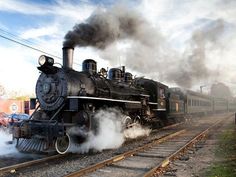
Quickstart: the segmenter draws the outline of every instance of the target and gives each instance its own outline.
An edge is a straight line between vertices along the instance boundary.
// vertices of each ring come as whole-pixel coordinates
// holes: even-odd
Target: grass
[[[216,162],[215,162],[209,167],[207,169],[203,176],[208,177],[236,177],[236,125],[234,124],[230,124],[224,132],[220,133],[219,137],[219,142],[215,151]]]

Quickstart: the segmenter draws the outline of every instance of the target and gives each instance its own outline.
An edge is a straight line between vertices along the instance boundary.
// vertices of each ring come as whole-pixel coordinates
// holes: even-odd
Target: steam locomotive
[[[92,131],[96,131],[97,123],[94,116],[98,110],[110,107],[116,107],[124,115],[121,120],[125,128],[129,128],[133,123],[138,122],[143,125],[148,125],[154,128],[169,124],[177,120],[181,122],[186,114],[197,113],[190,107],[198,108],[191,103],[199,98],[198,106],[201,106],[205,109],[197,109],[202,113],[210,112],[214,111],[212,98],[204,96],[193,94],[194,92],[185,93],[178,89],[169,89],[168,86],[156,81],[144,78],[133,78],[132,74],[125,71],[125,67],[119,68],[111,68],[108,72],[103,68],[97,73],[97,65],[95,61],[91,59],[84,60],[82,64],[82,71],[79,72],[72,69],[74,48],[63,47],[63,67],[55,67],[53,58],[44,55],[40,56],[38,68],[41,72],[36,85],[36,99],[30,101],[33,106],[36,111],[32,114],[30,119],[17,123],[13,127],[13,138],[17,141],[16,146],[19,151],[30,152],[41,152],[56,151],[61,154],[67,153],[71,142],[75,137],[68,131],[73,127],[80,127],[85,132]],[[77,135],[76,136],[77,143],[83,143],[86,139],[85,134]]]
[[[97,73],[97,66],[95,61],[91,59],[84,60],[82,66],[82,71],[79,72],[72,69],[74,48],[63,48],[63,66],[61,68],[54,66],[54,59],[43,55],[39,59],[39,66],[38,68],[41,72],[36,85],[36,93],[38,104],[36,104],[36,100],[31,100],[31,105],[37,105],[30,119],[14,125],[13,130],[13,138],[17,140],[17,148],[21,151],[45,151],[56,148],[57,152],[62,154],[67,152],[72,137],[67,133],[70,128],[75,126],[82,127],[84,131],[89,131],[95,129],[97,123],[92,119],[97,110],[107,107],[116,107],[123,113],[122,123],[127,127],[135,121],[139,121],[142,124],[149,124],[152,122],[162,122],[156,118],[158,113],[166,112],[166,96],[167,86],[151,80],[140,78],[133,79],[131,73],[125,71],[125,67],[119,68],[111,68],[108,72],[103,68]],[[80,137],[81,144],[85,137]]]

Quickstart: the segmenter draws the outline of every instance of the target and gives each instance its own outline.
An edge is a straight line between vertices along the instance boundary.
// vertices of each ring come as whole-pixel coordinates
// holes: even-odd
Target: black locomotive
[[[157,126],[167,123],[166,118],[166,110],[167,86],[155,81],[143,78],[139,78],[133,79],[132,74],[125,71],[125,67],[119,68],[111,68],[108,72],[103,68],[97,73],[97,66],[95,61],[91,59],[84,60],[81,73],[72,69],[73,59],[73,48],[63,48],[63,64],[62,68],[54,66],[54,59],[43,55],[39,59],[39,66],[38,68],[41,72],[36,85],[36,100],[31,100],[31,105],[37,105],[35,110],[30,119],[14,125],[13,136],[17,141],[17,148],[21,151],[46,151],[55,149],[60,153],[66,153],[69,147],[71,137],[67,132],[72,126],[82,127],[84,131],[95,130],[96,122],[92,119],[97,110],[109,107],[116,107],[125,115],[122,119],[123,124],[127,127],[131,125],[135,122]],[[85,138],[81,136],[79,142],[83,142]]]
[[[33,152],[47,152],[51,150],[63,154],[67,152],[70,146],[71,141],[75,138],[73,134],[67,132],[73,127],[81,127],[82,132],[76,134],[76,143],[83,143],[86,139],[86,132],[91,131],[96,131],[97,123],[94,116],[98,110],[110,107],[114,107],[120,111],[125,116],[120,118],[125,128],[128,128],[137,122],[143,125],[147,125],[154,128],[179,121],[182,121],[188,116],[213,113],[232,111],[236,111],[236,99],[229,100],[220,98],[215,98],[195,92],[187,90],[184,91],[178,88],[171,88],[159,82],[144,78],[133,78],[132,74],[125,71],[125,67],[119,68],[111,68],[108,73],[103,67],[98,73],[96,62],[91,59],[84,60],[81,73],[72,69],[74,48],[63,48],[63,67],[56,67],[52,58],[43,55],[39,59],[39,66],[38,68],[41,72],[36,85],[36,94],[37,98],[31,101],[31,105],[35,110],[30,119],[15,124],[13,128],[13,137],[17,142],[16,146],[20,151]]]

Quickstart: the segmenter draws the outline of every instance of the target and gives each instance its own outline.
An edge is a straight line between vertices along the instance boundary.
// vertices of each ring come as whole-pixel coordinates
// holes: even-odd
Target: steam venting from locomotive
[[[144,71],[148,71],[154,61],[153,60],[156,56],[154,56],[153,51],[159,52],[160,51],[159,47],[162,40],[161,36],[155,28],[150,25],[147,21],[141,14],[134,10],[129,9],[123,5],[116,5],[109,9],[97,9],[84,23],[76,24],[71,31],[70,31],[65,35],[65,39],[63,45],[65,47],[73,48],[77,46],[80,47],[92,47],[98,50],[98,54],[103,58],[109,61],[113,65],[117,65],[117,57],[122,55],[122,52],[118,51],[116,46],[117,42],[125,42],[132,43],[129,48],[129,51],[125,55],[127,59],[123,64],[124,64],[130,68],[136,70],[143,72]],[[153,61],[144,65],[144,63],[147,58]]]
[[[167,73],[165,79],[173,81],[179,85],[188,88],[190,88],[194,82],[200,81],[206,79],[211,79],[211,77],[215,78],[218,74],[217,71],[211,70],[207,63],[208,58],[207,57],[207,52],[219,49],[222,50],[222,46],[220,44],[221,36],[224,31],[225,23],[223,19],[218,19],[213,21],[194,31],[190,39],[189,44],[182,55],[180,56],[180,60],[173,66],[170,65],[171,70]]]
[[[124,5],[116,5],[109,9],[97,9],[84,23],[76,24],[65,36],[63,46],[73,48],[77,46],[82,47],[93,47],[97,49],[100,56],[109,61],[112,65],[117,64],[118,57],[123,59],[122,63],[131,69],[151,78],[159,80],[163,82],[173,82],[183,87],[190,88],[195,83],[204,80],[214,79],[219,72],[212,70],[208,63],[208,56],[207,51],[219,49],[219,47],[221,36],[224,31],[225,21],[221,19],[217,19],[206,23],[195,30],[187,43],[183,53],[174,50],[157,28],[150,24],[141,14],[134,10],[129,9]],[[117,41],[127,44],[127,48],[123,50],[117,48]]]
[[[0,143],[0,155],[4,155],[6,156],[8,154],[12,154],[16,155],[17,151],[14,144],[9,144],[5,143],[12,140],[12,135],[9,133],[5,131],[2,130],[4,129],[0,129],[1,138]]]
[[[148,38],[149,34],[141,32],[148,32],[145,28],[149,28],[149,26],[146,22],[141,15],[134,11],[130,12],[130,10],[122,6],[115,6],[108,10],[99,9],[94,12],[84,23],[76,24],[73,28],[73,30],[69,31],[65,36],[64,47],[73,47],[78,46],[83,47],[90,46],[94,47],[98,49],[104,49],[112,43],[118,40],[132,38],[139,41],[147,44],[151,44]]]
[[[105,149],[115,149],[120,147],[124,142],[126,138],[131,139],[136,138],[142,136],[147,136],[151,133],[151,129],[145,127],[141,127],[141,125],[139,124],[134,125],[134,127],[127,129],[124,130],[124,128],[121,121],[123,116],[124,116],[118,109],[112,108],[108,108],[106,109],[100,110],[95,114],[95,118],[98,123],[98,128],[96,134],[92,131],[86,133],[86,141],[81,144],[79,144],[74,139],[73,143],[70,148],[69,151],[75,153],[86,153],[91,149],[95,151],[101,151]],[[81,136],[81,133],[84,133],[82,129],[79,127],[74,127],[69,130],[70,134],[78,135]]]

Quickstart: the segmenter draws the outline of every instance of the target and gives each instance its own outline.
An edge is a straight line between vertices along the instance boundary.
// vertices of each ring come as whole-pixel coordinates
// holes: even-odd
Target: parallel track
[[[182,130],[173,134],[164,137],[155,141],[133,150],[124,153],[116,156],[112,158],[91,166],[72,173],[67,175],[66,177],[88,176],[117,176],[158,176],[168,166],[171,161],[175,160],[178,156],[183,155],[186,149],[199,141],[207,135],[209,131],[218,125],[226,119],[222,119],[214,124],[204,128],[202,125],[201,130],[197,129],[187,130]]]
[[[81,176],[94,171],[102,168],[108,165],[110,165],[114,163],[118,162],[125,159],[129,157],[131,157],[139,152],[141,152],[154,146],[155,145],[162,143],[176,136],[180,135],[180,134],[185,132],[187,130],[181,130],[179,131],[169,135],[167,135],[159,139],[147,144],[143,146],[130,151],[124,153],[116,156],[104,161],[89,167],[73,173],[67,175],[66,177],[74,177]]]
[[[0,174],[1,176],[6,173],[14,173],[18,170],[24,168],[38,165],[43,163],[48,162],[52,160],[54,160],[67,156],[66,154],[64,155],[59,154],[55,155],[47,157],[41,159],[33,160],[17,164],[1,168],[0,169]]]
[[[35,166],[49,162],[53,160],[56,160],[61,158],[65,158],[66,156],[70,156],[67,154],[63,155],[57,154],[58,155],[54,155],[47,157],[43,158],[34,160],[32,160],[25,162],[17,164],[12,165],[5,167],[0,168],[0,176],[4,175],[5,174],[14,173],[22,169],[26,168],[30,168],[34,166]],[[156,131],[159,131],[171,128],[176,127],[182,124],[183,123],[176,123],[162,128]]]
[[[158,176],[163,173],[163,172],[170,163],[172,161],[173,161],[184,154],[188,148],[193,146],[195,144],[202,140],[202,139],[206,137],[210,130],[219,125],[226,120],[221,120],[219,121],[218,121],[214,124],[198,134],[189,141],[183,146],[178,149],[167,157],[160,163],[155,167],[150,170],[146,173],[143,175],[146,177],[154,176]],[[227,118],[229,118],[228,116]]]

